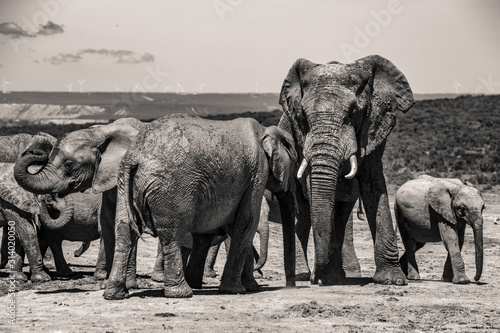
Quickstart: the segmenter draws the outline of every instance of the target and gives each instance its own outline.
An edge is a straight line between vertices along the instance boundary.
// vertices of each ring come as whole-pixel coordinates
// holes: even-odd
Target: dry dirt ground
[[[58,279],[42,284],[20,283],[15,297],[17,318],[14,326],[8,323],[7,311],[9,296],[3,291],[0,300],[0,332],[148,332],[152,331],[195,332],[441,332],[500,332],[500,284],[499,280],[500,258],[500,225],[494,224],[494,219],[500,216],[500,187],[484,194],[487,207],[484,214],[485,256],[484,270],[480,283],[457,285],[441,282],[440,278],[447,253],[441,243],[428,244],[416,254],[423,280],[401,287],[377,285],[370,279],[374,271],[373,245],[366,221],[355,220],[355,247],[361,263],[363,278],[349,279],[346,285],[330,286],[312,286],[307,282],[299,282],[297,288],[285,289],[282,254],[281,225],[271,222],[271,233],[269,259],[257,281],[262,287],[260,292],[243,295],[222,295],[217,292],[218,279],[209,279],[202,290],[195,290],[193,297],[188,299],[168,299],[162,296],[162,284],[150,281],[149,274],[153,266],[157,241],[148,237],[139,243],[138,268],[140,289],[131,291],[130,298],[118,301],[106,301],[92,277],[93,266],[97,253],[98,242],[94,242],[88,252],[79,258],[73,258],[73,252],[80,244],[67,242],[64,246],[67,259],[75,273],[73,279]],[[468,276],[472,279],[475,272],[472,230],[467,230],[463,254]],[[6,290],[8,272],[0,270],[0,290]],[[225,255],[221,249],[216,267],[221,273]],[[400,244],[400,254],[404,251]]]

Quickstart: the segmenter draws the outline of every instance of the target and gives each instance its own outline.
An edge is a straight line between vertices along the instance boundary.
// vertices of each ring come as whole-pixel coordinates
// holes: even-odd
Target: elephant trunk
[[[482,274],[483,264],[483,217],[478,217],[473,225],[473,230],[475,245],[475,254],[476,272],[474,280],[478,282]]]
[[[45,200],[41,200],[40,205],[40,220],[43,225],[49,229],[54,230],[58,230],[66,226],[73,217],[74,209],[73,202],[70,196],[67,196],[63,198],[64,204],[62,209],[50,209],[50,213]]]
[[[35,194],[44,194],[53,192],[54,188],[53,184],[59,179],[54,179],[54,176],[50,176],[52,173],[47,172],[48,156],[47,154],[40,154],[29,152],[17,160],[14,169],[14,176],[19,185],[24,189]],[[31,166],[42,166],[42,168],[33,174],[28,171]]]
[[[258,231],[260,239],[260,255],[258,260],[254,267],[254,270],[258,270],[262,268],[267,261],[268,253],[269,233],[269,229],[268,216],[269,208],[266,209],[261,209],[261,214],[259,224],[259,229]],[[266,204],[267,206],[267,201]]]

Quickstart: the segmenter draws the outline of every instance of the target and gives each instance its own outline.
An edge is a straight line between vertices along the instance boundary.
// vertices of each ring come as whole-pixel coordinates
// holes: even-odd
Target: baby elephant
[[[483,219],[482,214],[484,207],[484,202],[480,192],[475,187],[465,184],[458,179],[444,178],[435,178],[427,175],[423,175],[402,185],[396,194],[395,209],[396,218],[406,253],[400,258],[401,267],[410,280],[420,279],[418,268],[415,257],[415,252],[427,242],[437,242],[442,240],[448,252],[448,256],[445,265],[442,280],[459,284],[466,284],[470,282],[465,273],[464,263],[460,252],[464,241],[465,225],[469,224],[473,229],[475,241],[475,250],[476,272],[474,279],[478,281],[482,273],[483,259]]]

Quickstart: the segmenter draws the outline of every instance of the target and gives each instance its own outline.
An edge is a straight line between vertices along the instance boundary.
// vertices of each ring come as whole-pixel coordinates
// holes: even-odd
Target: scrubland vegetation
[[[485,184],[486,188],[500,183],[500,136],[498,132],[500,128],[500,96],[496,95],[486,96],[463,96],[451,99],[419,100],[407,114],[401,114],[395,127],[388,139],[384,157],[385,172],[388,183],[399,185],[419,174],[425,173],[442,177],[457,177],[478,184]],[[25,124],[21,126],[7,127],[0,127],[0,134],[5,135],[20,133],[29,133],[46,132],[60,138],[64,133],[87,127],[93,124],[43,125]],[[266,126],[277,125],[282,114],[281,109],[269,112],[252,112],[206,116],[212,119],[232,119],[236,117],[253,117]]]

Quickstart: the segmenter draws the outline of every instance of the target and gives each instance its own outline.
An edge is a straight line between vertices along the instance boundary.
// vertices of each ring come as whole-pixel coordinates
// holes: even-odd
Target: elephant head
[[[143,123],[133,118],[119,119],[113,123],[102,126],[96,126],[66,134],[63,138],[56,143],[52,149],[49,156],[36,153],[38,150],[28,150],[16,163],[14,171],[15,178],[19,185],[28,191],[38,194],[57,193],[62,197],[70,193],[79,192],[91,188],[96,193],[101,193],[116,186],[119,164],[123,156],[135,138]],[[38,171],[31,173],[29,168],[35,165],[42,166]]]
[[[288,191],[294,188],[294,170],[296,169],[297,157],[293,138],[290,134],[276,126],[271,126],[265,129],[263,136],[259,139],[267,157],[270,171],[266,187],[272,192]]]
[[[465,223],[471,226],[473,230],[475,246],[476,273],[474,278],[477,282],[481,277],[483,265],[483,218],[482,214],[485,206],[481,193],[475,187],[464,184],[457,179],[448,179],[436,183],[429,191],[429,203],[432,209],[442,216],[444,219],[455,226],[459,223]]]
[[[310,187],[311,219],[314,234],[316,267],[324,267],[328,264],[329,252],[335,250],[334,231],[334,209],[335,195],[338,177],[354,178],[357,171],[357,160],[366,156],[383,144],[395,124],[398,111],[406,112],[414,103],[412,91],[404,75],[388,60],[380,56],[372,55],[348,64],[333,62],[325,64],[317,64],[305,59],[299,59],[294,63],[284,81],[279,99],[285,113],[279,125],[293,134],[301,163],[298,173],[298,178],[305,176]],[[340,175],[345,161],[350,161],[351,166],[347,175]]]

